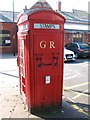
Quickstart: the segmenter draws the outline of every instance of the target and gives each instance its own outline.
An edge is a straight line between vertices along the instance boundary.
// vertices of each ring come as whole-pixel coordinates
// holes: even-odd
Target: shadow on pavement
[[[5,75],[8,76],[19,78],[18,76],[12,75],[7,73],[1,72],[0,73]]]
[[[15,55],[12,53],[2,53],[4,54],[0,54],[0,59],[10,59],[18,57],[17,56],[17,52]]]
[[[80,59],[76,59],[75,61],[66,61],[63,63],[68,64],[77,64],[86,62],[90,62],[90,59],[84,58]]]
[[[69,102],[67,103],[77,106],[75,107],[79,107],[76,109],[80,109],[87,114],[88,119],[90,120],[90,105],[88,104],[81,103],[75,102],[76,103]]]
[[[89,118],[84,115],[84,114],[73,108],[70,104],[73,104],[71,103],[63,102],[63,103],[62,107],[57,106],[59,107],[53,107],[46,109],[44,109],[40,111],[41,110],[33,112],[33,114],[41,118],[46,119],[51,118],[49,119],[56,118],[57,119],[58,118],[64,120],[65,119],[69,119],[70,117],[70,120],[75,120],[73,119],[78,120],[83,120],[81,119],[85,120],[89,120]]]

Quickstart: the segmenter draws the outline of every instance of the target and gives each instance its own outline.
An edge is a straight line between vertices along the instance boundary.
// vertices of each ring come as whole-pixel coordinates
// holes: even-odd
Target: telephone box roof
[[[22,10],[24,11],[21,11],[17,17],[17,22],[19,18],[19,17],[23,15],[24,14],[30,15],[31,14],[38,11],[45,10],[52,10],[53,12],[53,10],[46,0],[39,0],[29,9],[26,8]]]
[[[38,0],[30,9],[43,8],[50,9],[48,10],[53,10],[46,0]]]
[[[60,14],[54,11],[51,7],[46,1],[47,0],[39,0],[29,9],[27,9],[27,8],[22,11],[18,16],[17,21],[17,23],[21,15],[22,16],[26,14],[27,16],[37,12],[39,11],[43,11],[44,10],[48,11],[48,10],[57,14],[60,15]],[[65,19],[63,15],[61,15],[63,19]]]

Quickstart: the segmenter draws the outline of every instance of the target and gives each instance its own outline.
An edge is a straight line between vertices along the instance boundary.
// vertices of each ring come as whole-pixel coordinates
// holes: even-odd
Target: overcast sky
[[[84,11],[88,11],[88,3],[90,0],[61,0],[62,4],[61,9],[63,11],[72,11],[72,9],[83,10]],[[26,4],[28,9],[29,8],[39,0],[14,0],[14,8],[16,12],[17,10],[18,12],[22,11],[22,10],[25,6]],[[0,10],[12,11],[13,7],[12,3],[13,1],[13,0],[0,0]],[[55,11],[57,8],[57,1],[59,0],[46,0],[51,6]]]

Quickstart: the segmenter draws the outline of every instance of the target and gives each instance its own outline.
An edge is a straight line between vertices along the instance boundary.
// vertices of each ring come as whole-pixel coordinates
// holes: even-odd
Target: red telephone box
[[[60,14],[52,10],[38,9],[34,10],[30,10],[24,13],[19,16],[17,24],[18,24],[18,55],[19,69],[20,89],[21,93],[26,99],[26,100],[28,107],[31,111],[35,109],[38,109],[43,107],[47,107],[59,105],[61,106],[62,105],[62,101],[63,81],[63,65],[64,39],[64,26],[65,18]]]

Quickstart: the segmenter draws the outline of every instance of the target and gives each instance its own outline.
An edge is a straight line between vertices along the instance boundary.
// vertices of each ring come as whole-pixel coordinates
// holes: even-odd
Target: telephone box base
[[[62,108],[62,104],[57,104],[59,105],[54,105],[47,107],[38,108],[34,108],[30,110],[29,111],[33,114],[41,115],[46,115],[53,114],[57,112],[61,112],[60,111]],[[47,116],[45,116],[45,117],[46,117]]]

